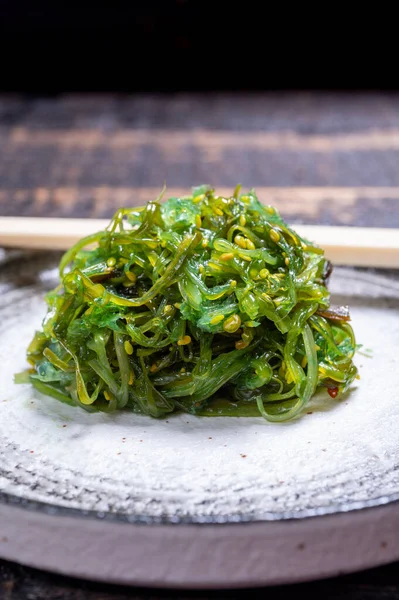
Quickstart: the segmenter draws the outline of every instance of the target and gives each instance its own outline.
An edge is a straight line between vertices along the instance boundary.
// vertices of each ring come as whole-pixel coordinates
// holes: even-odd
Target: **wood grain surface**
[[[385,227],[399,227],[399,94],[348,94],[276,93],[265,95],[224,94],[157,96],[61,96],[57,98],[28,98],[13,96],[0,98],[0,215],[8,216],[109,217],[120,205],[138,205],[156,196],[166,180],[170,196],[184,192],[193,185],[209,182],[223,191],[231,191],[237,183],[256,188],[262,201],[276,205],[286,219],[292,222]],[[164,598],[196,599],[261,598],[339,598],[344,600],[399,599],[399,563],[343,578],[279,588],[236,592],[179,592],[131,590],[82,582],[40,572],[0,560],[0,598],[5,600],[40,599],[90,600]]]
[[[255,187],[262,201],[276,205],[285,217],[293,222],[354,225],[399,226],[399,95],[329,95],[300,93],[244,96],[212,95],[65,97],[29,100],[18,97],[0,98],[0,210],[2,215],[108,217],[121,205],[137,205],[157,196],[165,180],[170,195],[183,193],[193,186],[207,181],[228,194],[239,181],[245,187]]]

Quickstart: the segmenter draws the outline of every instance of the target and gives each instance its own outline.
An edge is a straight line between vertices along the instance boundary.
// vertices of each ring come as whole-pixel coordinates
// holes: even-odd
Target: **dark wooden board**
[[[157,196],[165,180],[170,195],[186,192],[192,185],[208,182],[228,193],[238,182],[256,188],[262,201],[276,205],[287,219],[294,222],[391,227],[399,227],[399,94],[281,94],[227,95],[123,96],[38,98],[0,97],[0,215],[108,217],[121,205],[137,205]],[[365,572],[321,582],[308,583],[281,588],[234,592],[185,592],[130,590],[73,580],[0,561],[0,600],[84,600],[179,598],[183,599],[274,598],[342,599],[346,600],[399,599],[399,563]]]
[[[257,189],[262,200],[277,205],[285,217],[292,221],[362,225],[399,226],[399,95],[339,95],[281,94],[268,95],[138,96],[66,97],[30,100],[19,97],[0,98],[0,213],[5,215],[108,217],[121,204],[139,204],[156,196],[165,181],[171,193],[186,191],[193,185],[208,182],[229,192],[238,182]]]

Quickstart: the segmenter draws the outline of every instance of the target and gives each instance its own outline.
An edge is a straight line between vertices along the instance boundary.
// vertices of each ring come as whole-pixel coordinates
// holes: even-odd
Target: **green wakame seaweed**
[[[347,310],[332,310],[326,284],[331,267],[320,248],[303,239],[287,226],[273,207],[261,205],[253,190],[242,195],[238,187],[232,197],[220,197],[209,185],[194,188],[191,195],[160,202],[160,198],[140,208],[119,209],[106,230],[81,240],[63,256],[60,265],[61,285],[47,295],[48,311],[41,331],[36,333],[28,349],[29,381],[41,392],[64,402],[91,410],[114,411],[123,408],[157,417],[180,410],[199,415],[260,415],[271,421],[285,421],[300,413],[318,388],[326,387],[332,397],[347,390],[358,373],[354,364],[355,342]]]

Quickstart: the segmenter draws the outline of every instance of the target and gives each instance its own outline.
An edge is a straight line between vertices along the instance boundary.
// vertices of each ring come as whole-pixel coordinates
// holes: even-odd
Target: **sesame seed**
[[[222,321],[224,320],[224,315],[220,314],[222,315],[217,315],[213,317],[210,321],[211,326],[212,325],[216,325]]]
[[[270,232],[270,237],[273,242],[277,243],[280,239],[280,235],[275,229],[271,229]]]
[[[225,321],[223,325],[223,329],[228,333],[233,333],[238,330],[241,325],[241,319],[238,314],[234,314],[229,317]]]
[[[241,340],[240,340],[235,343],[235,348],[238,350],[242,350],[248,347],[248,342]]]
[[[234,239],[234,243],[238,245],[240,247],[244,249],[246,249],[246,238],[242,237],[244,236],[237,235]]]
[[[127,340],[124,343],[124,348],[127,354],[129,355],[133,354],[133,347],[131,343]]]
[[[177,343],[180,346],[186,345],[191,343],[191,337],[187,335],[186,335],[182,337],[184,338],[179,339]]]
[[[219,256],[220,260],[227,261],[232,259],[233,257],[234,259],[234,254],[232,253],[224,253]]]
[[[137,277],[134,272],[127,270],[125,273],[127,278],[133,283],[136,283],[137,279]]]

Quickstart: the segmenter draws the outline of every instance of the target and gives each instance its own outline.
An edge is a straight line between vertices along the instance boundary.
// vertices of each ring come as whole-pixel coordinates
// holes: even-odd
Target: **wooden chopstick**
[[[337,226],[301,225],[294,225],[293,228],[304,238],[317,244],[325,250],[326,257],[335,264],[340,265],[399,268],[399,229]],[[16,247],[26,249],[49,249],[66,250],[81,238],[106,228],[110,220],[96,219],[9,217],[0,217],[0,247]]]

